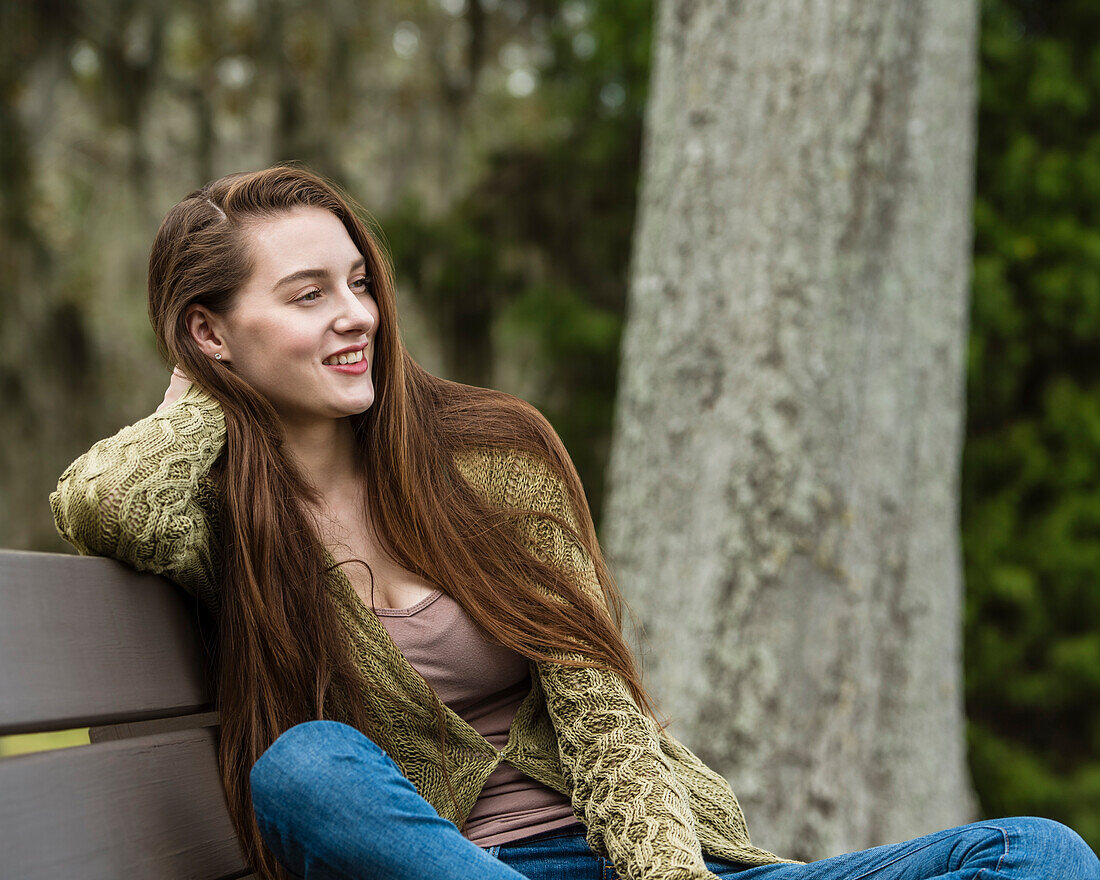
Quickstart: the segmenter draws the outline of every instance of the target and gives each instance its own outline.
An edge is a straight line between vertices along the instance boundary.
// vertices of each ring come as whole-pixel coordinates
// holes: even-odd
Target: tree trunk
[[[644,625],[646,678],[677,736],[730,781],[745,810],[755,844],[805,861],[907,838],[976,819],[966,760],[961,688],[961,569],[958,522],[975,132],[977,4],[972,0],[843,0],[835,3],[710,0],[659,3],[613,448],[609,465],[605,544],[617,580]]]

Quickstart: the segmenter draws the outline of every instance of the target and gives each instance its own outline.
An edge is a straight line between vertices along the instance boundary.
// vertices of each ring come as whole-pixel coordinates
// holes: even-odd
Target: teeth
[[[347,364],[354,364],[360,362],[364,356],[364,350],[333,356],[324,360],[322,363],[326,365]]]

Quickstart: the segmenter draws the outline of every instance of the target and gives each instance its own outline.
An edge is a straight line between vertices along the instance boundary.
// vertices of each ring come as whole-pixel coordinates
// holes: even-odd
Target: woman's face
[[[326,209],[303,207],[252,224],[246,231],[255,267],[250,280],[237,292],[232,309],[213,319],[223,342],[223,360],[267,397],[286,423],[298,425],[357,414],[369,409],[375,398],[372,363],[380,311],[371,293],[364,259],[340,220]],[[336,354],[351,362],[340,365]]]

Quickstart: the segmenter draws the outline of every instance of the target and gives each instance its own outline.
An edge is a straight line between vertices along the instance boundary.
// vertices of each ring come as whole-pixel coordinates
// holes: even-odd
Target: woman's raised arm
[[[207,474],[225,444],[225,420],[219,403],[199,387],[190,384],[182,374],[175,376],[158,411],[96,443],[65,470],[49,499],[58,533],[85,555],[108,555],[138,569],[168,576],[214,611],[218,607],[215,566],[217,550],[216,495]]]

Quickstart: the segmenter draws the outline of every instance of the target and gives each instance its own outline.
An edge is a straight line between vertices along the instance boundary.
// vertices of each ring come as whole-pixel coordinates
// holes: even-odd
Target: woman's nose
[[[336,329],[342,332],[346,332],[354,330],[370,331],[374,326],[375,318],[368,304],[369,300],[363,298],[349,287],[343,293],[340,298],[340,312],[336,322]]]

